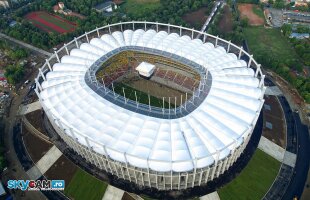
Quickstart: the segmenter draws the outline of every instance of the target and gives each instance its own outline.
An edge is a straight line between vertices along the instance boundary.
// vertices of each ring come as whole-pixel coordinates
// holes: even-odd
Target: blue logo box
[[[54,189],[64,189],[65,185],[65,181],[63,180],[52,180],[51,183],[51,188]]]

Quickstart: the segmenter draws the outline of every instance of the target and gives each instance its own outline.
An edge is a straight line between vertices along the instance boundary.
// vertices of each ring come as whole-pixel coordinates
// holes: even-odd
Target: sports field
[[[76,27],[76,24],[71,22],[56,15],[53,15],[43,11],[37,11],[39,12],[34,12],[28,13],[25,17],[27,20],[35,26],[44,31],[47,32],[63,33],[70,32],[74,31]]]
[[[79,168],[70,182],[69,185],[65,186],[65,192],[64,190],[65,195],[69,197],[70,199],[79,200],[86,200],[84,199],[91,200],[97,200],[102,199],[108,185],[108,184],[102,181],[101,181],[84,171]]]
[[[123,83],[119,83],[115,85],[114,84],[114,89],[115,93],[120,94],[122,97],[123,95],[123,89],[124,87],[125,97],[131,100],[136,101],[135,95],[135,91],[136,91],[138,102],[143,104],[148,105],[149,103],[149,101],[148,94],[141,91],[135,89]],[[150,95],[150,105],[153,106],[161,108],[163,107],[163,100],[156,97]],[[174,108],[174,99],[171,99],[170,107],[171,109]],[[167,101],[167,99],[165,99],[164,107],[167,108],[169,108],[169,104]]]
[[[238,177],[236,177],[233,181],[226,185],[218,191],[220,199],[227,200],[233,199],[244,200],[260,200],[265,194],[271,186],[274,180],[278,173],[280,166],[280,162],[279,162],[259,149],[257,149],[247,166],[243,170]]]

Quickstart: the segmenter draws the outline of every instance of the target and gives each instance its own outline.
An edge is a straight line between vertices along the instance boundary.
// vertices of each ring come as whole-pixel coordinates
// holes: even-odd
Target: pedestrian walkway
[[[41,109],[41,105],[39,101],[37,101],[30,104],[26,105],[24,105],[22,106],[19,112],[19,115],[24,115],[28,113],[33,112],[33,111]]]
[[[278,96],[283,95],[282,91],[280,90],[278,86],[270,86],[272,87],[267,87],[265,93],[265,95],[269,95]]]
[[[216,12],[221,4],[222,6],[225,5],[221,3],[223,2],[217,1],[214,5],[210,14],[202,27],[200,31],[203,32],[207,32],[208,27],[209,23],[210,23],[217,13]],[[196,39],[200,39],[198,38],[202,35],[199,33],[196,38]]]
[[[36,163],[29,171],[28,169],[27,173],[29,176],[30,177],[35,180],[37,179],[49,169],[58,159],[62,154],[62,153],[55,145]]]
[[[37,169],[36,165],[35,165],[26,172],[31,180],[36,180],[42,176],[42,174],[38,168]]]
[[[217,192],[215,190],[215,192],[202,196],[198,199],[202,200],[220,200],[220,198]]]
[[[283,161],[283,163],[292,167],[294,167],[296,162],[296,156],[297,158],[296,154],[292,153],[288,151],[286,151],[285,154]]]
[[[10,41],[15,43],[19,45],[24,47],[41,54],[48,57],[52,56],[52,53],[50,53],[44,50],[38,48],[26,43],[19,40],[13,38],[2,33],[0,33],[0,38],[3,38]]]
[[[279,161],[291,167],[294,167],[296,162],[296,154],[290,152],[281,147],[269,140],[263,136],[262,136],[259,143],[258,148]]]
[[[107,189],[104,195],[102,200],[121,200],[124,194],[124,191],[113,186],[109,185],[108,185]]]
[[[277,160],[281,162],[283,162],[284,155],[285,153],[285,149],[274,143],[263,136],[262,136],[259,142],[258,147],[260,149]]]

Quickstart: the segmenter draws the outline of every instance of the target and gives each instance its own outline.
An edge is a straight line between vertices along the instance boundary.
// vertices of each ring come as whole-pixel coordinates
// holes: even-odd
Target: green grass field
[[[233,181],[226,185],[218,191],[221,200],[236,200],[234,199],[243,200],[258,200],[262,198],[268,190],[272,184],[277,174],[280,167],[280,162],[279,162],[259,149],[257,149],[253,156],[248,164],[238,177],[236,177]]]
[[[264,19],[264,14],[262,9],[258,6],[254,5],[252,9],[255,14]]]
[[[137,17],[142,16],[148,13],[150,13],[160,7],[160,0],[126,0],[126,1],[123,6],[124,6],[125,11],[130,15]]]
[[[287,40],[281,33],[279,29],[267,29],[262,26],[257,26],[255,27],[248,27],[244,29],[245,35],[246,38],[248,43],[251,54],[254,54],[254,57],[258,57],[261,55],[267,55],[270,57],[275,58],[279,60],[294,60],[298,57],[295,51]]]
[[[123,89],[124,87],[125,97],[134,101],[136,101],[135,94],[135,92],[136,90],[138,102],[144,104],[148,105],[149,103],[148,94],[141,91],[135,89],[123,83],[119,83],[114,85],[114,89],[115,93],[120,94],[122,97],[123,95]],[[161,108],[163,107],[163,104],[162,99],[152,96],[150,96],[150,105],[153,106]],[[169,108],[169,103],[165,102],[164,108]],[[170,103],[170,108],[174,108],[174,104],[172,103]],[[173,102],[172,98],[171,101],[172,102]]]
[[[84,199],[91,200],[101,200],[105,192],[108,185],[108,184],[104,182],[97,179],[81,169],[78,169],[70,182],[68,186],[65,187],[65,192],[64,190],[65,195],[66,195],[72,199],[77,200],[86,200]]]

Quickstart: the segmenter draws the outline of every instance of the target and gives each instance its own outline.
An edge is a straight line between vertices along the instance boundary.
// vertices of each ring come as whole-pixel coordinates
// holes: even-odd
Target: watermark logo
[[[19,189],[23,191],[29,190],[28,191],[47,190],[64,190],[65,186],[65,181],[63,180],[9,180],[7,183],[7,188],[10,189]]]
[[[65,185],[65,181],[63,180],[52,180],[51,183],[51,187],[54,189],[64,190]]]

